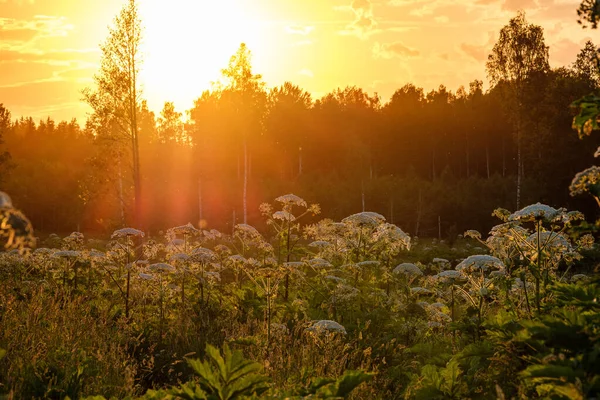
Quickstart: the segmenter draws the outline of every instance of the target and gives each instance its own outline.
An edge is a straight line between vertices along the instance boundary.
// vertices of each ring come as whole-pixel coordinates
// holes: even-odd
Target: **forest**
[[[600,397],[600,249],[597,244],[600,200],[600,169],[594,165],[600,150],[600,50],[589,40],[569,67],[551,68],[542,28],[529,22],[521,11],[504,26],[486,64],[489,90],[477,79],[453,92],[443,85],[429,92],[408,82],[387,101],[356,86],[342,87],[318,99],[291,82],[270,89],[252,67],[251,51],[243,43],[222,70],[223,82],[200,94],[191,110],[179,111],[168,100],[159,114],[150,111],[136,80],[142,64],[137,50],[143,31],[136,0],[127,0],[108,32],[94,86],[83,90],[82,99],[92,109],[86,122],[16,117],[0,103],[0,399],[507,399],[590,399]],[[600,12],[595,0],[583,0],[577,11],[581,25],[596,30]]]
[[[283,193],[293,192],[321,205],[325,217],[337,219],[359,211],[376,211],[415,235],[445,239],[469,228],[487,230],[495,223],[489,211],[498,206],[514,209],[522,205],[539,202],[581,210],[592,220],[596,215],[595,203],[585,197],[570,197],[568,187],[573,175],[594,161],[588,150],[599,142],[594,137],[581,141],[572,132],[572,102],[598,88],[600,73],[595,63],[595,46],[588,42],[569,68],[549,69],[547,48],[517,93],[500,80],[484,94],[482,81],[476,79],[454,93],[442,86],[428,93],[409,83],[398,89],[387,103],[357,87],[340,88],[317,100],[291,82],[269,90],[252,70],[249,50],[243,45],[223,73],[230,84],[202,93],[184,118],[168,101],[158,116],[149,110],[142,98],[138,105],[139,159],[143,231],[155,232],[189,222],[230,232],[237,221],[260,224],[259,205]],[[104,234],[133,221],[135,189],[131,151],[117,133],[100,131],[105,125],[94,113],[83,127],[76,121],[33,120],[25,117],[12,118],[10,111],[0,105],[0,151],[6,154],[0,172],[0,183],[41,233],[95,232]],[[517,205],[517,147],[521,147],[522,200]],[[234,87],[246,84],[248,93],[237,96]],[[501,67],[488,66],[488,73],[501,72]],[[242,192],[247,172],[247,196]],[[246,196],[248,209],[244,213],[243,202]],[[536,39],[545,47],[542,37]]]

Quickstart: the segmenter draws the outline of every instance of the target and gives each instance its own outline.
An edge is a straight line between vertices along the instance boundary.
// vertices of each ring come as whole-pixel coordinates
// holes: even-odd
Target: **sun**
[[[191,108],[194,100],[200,96],[202,91],[211,88],[211,83],[219,80],[221,72],[241,43],[245,42],[255,55],[264,49],[267,39],[261,29],[260,12],[246,0],[142,0],[139,4],[141,17],[144,27],[144,37],[142,46],[143,62],[140,76],[144,98],[148,100],[151,109],[159,111],[165,101],[173,101],[180,111]]]

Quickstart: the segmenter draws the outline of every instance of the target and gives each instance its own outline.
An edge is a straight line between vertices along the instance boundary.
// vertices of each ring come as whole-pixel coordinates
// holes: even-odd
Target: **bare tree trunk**
[[[248,155],[247,144],[247,140],[245,137],[244,142],[244,173],[243,196],[243,223],[247,225],[247,196],[248,174]]]
[[[121,222],[121,226],[125,226],[125,216],[123,190],[123,182],[121,166],[121,160],[119,156],[118,166],[119,184],[119,198],[120,208]]]
[[[502,176],[505,177],[506,173],[506,166],[505,147],[505,140],[503,136],[502,143]]]
[[[419,234],[420,224],[422,209],[422,191],[423,190],[419,189],[419,196],[417,212],[417,219],[416,223],[415,236],[418,236]]]
[[[487,178],[490,179],[490,168],[489,151],[489,146],[490,145],[486,144],[486,162]]]
[[[362,208],[362,212],[365,212],[365,196],[364,185],[364,181],[361,181],[361,194]]]
[[[521,146],[521,137],[520,116],[517,125],[517,182],[516,205],[516,209],[519,210],[520,208],[521,191],[522,179],[522,169]]]
[[[435,158],[435,147],[433,147],[432,150],[432,180],[434,180],[436,179],[436,175]]]
[[[199,221],[202,221],[203,219],[203,213],[202,194],[202,177],[199,177],[198,182],[198,205],[199,217]]]

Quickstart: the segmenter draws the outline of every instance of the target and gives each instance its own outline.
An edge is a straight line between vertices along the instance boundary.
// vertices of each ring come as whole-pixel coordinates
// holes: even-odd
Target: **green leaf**
[[[353,390],[359,385],[364,382],[371,380],[375,374],[367,373],[360,371],[346,371],[342,377],[338,380],[337,387],[338,385],[336,396],[346,398],[350,393]]]

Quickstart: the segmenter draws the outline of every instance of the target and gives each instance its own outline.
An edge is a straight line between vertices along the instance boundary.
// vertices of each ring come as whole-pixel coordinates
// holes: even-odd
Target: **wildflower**
[[[308,261],[308,263],[314,268],[327,268],[332,266],[327,260],[320,258],[315,258]]]
[[[298,268],[303,266],[304,264],[304,262],[296,261],[292,261],[294,262],[286,262],[282,265],[285,267],[290,268]]]
[[[578,282],[585,282],[589,280],[590,278],[590,277],[584,274],[576,274],[571,277],[571,282],[575,283]]]
[[[301,198],[300,197],[293,194],[287,194],[277,197],[275,200],[285,205],[294,205],[306,208],[308,206],[307,205],[306,201]]]
[[[346,330],[343,326],[338,323],[334,321],[328,320],[321,320],[314,322],[309,328],[305,329],[310,332],[318,334],[325,333],[339,333],[345,335],[347,334]]]
[[[156,264],[152,264],[148,267],[153,271],[158,272],[172,272],[176,271],[174,267],[168,264],[164,263],[154,263]]]
[[[490,268],[504,270],[505,268],[504,264],[497,258],[492,256],[486,255],[472,255],[460,263],[456,268],[456,270],[468,274],[474,272],[486,272]]]
[[[402,263],[395,267],[393,271],[394,273],[399,274],[401,273],[407,275],[421,276],[424,274],[423,273],[415,264],[411,263]]]
[[[379,261],[373,260],[369,260],[365,261],[362,261],[356,264],[357,266],[362,267],[374,267],[379,265],[380,264]]]
[[[343,219],[341,223],[348,224],[362,225],[375,226],[380,223],[385,222],[385,218],[381,215],[377,213],[373,212],[362,212],[360,213],[354,214],[350,216]]]
[[[272,218],[275,219],[286,221],[294,221],[296,217],[289,212],[284,210],[282,211],[275,211],[277,212],[273,213]]]
[[[123,228],[113,232],[112,236],[111,234],[111,239],[121,238],[126,237],[133,236],[144,237],[144,232],[141,231],[133,228]]]
[[[181,226],[170,228],[167,232],[167,234],[171,233],[174,234],[193,235],[197,235],[200,231],[194,227],[191,223],[188,222],[188,224]]]
[[[213,261],[217,259],[217,254],[213,251],[209,249],[201,247],[194,249],[192,253],[191,259],[196,262],[205,263]]]
[[[419,295],[424,295],[431,294],[434,293],[430,290],[426,288],[420,287],[414,287],[410,289],[410,291],[411,293]]]
[[[563,209],[556,209],[552,207],[538,202],[538,203],[527,206],[520,210],[512,214],[508,217],[508,221],[516,221],[527,222],[537,220],[554,221],[556,218],[562,216],[560,215],[566,211]]]
[[[458,280],[462,278],[462,276],[460,272],[456,270],[446,270],[448,271],[443,271],[436,275],[437,278],[441,278],[444,280]]]
[[[170,256],[169,259],[172,262],[178,262],[176,261],[183,262],[188,261],[190,257],[187,254],[183,253],[175,253]]]
[[[12,202],[10,197],[9,197],[7,193],[0,191],[0,208],[13,208]]]
[[[314,241],[312,242],[308,245],[309,247],[324,248],[332,245],[330,243],[326,241],[318,240],[319,241]]]
[[[80,252],[79,251],[67,250],[64,250],[56,252],[53,255],[53,257],[58,258],[75,258],[80,256]]]
[[[571,183],[569,188],[571,196],[573,196],[588,192],[598,197],[600,187],[598,185],[600,182],[600,167],[594,166],[587,169],[576,174]]]
[[[237,254],[229,257],[229,260],[235,263],[247,263],[247,259],[242,256],[238,254]]]

